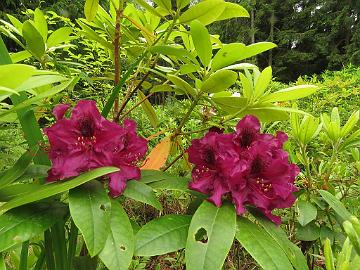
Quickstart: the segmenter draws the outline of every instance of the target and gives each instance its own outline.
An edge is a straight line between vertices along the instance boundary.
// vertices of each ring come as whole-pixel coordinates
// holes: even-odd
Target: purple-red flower
[[[252,205],[257,207],[270,219],[278,225],[281,221],[280,217],[273,215],[272,211],[277,208],[286,208],[292,206],[295,201],[293,192],[297,190],[293,183],[300,170],[297,166],[288,162],[288,155],[282,148],[288,136],[280,131],[276,136],[260,133],[260,123],[254,116],[248,115],[239,122],[234,133],[228,134],[220,134],[213,132],[207,133],[203,139],[194,139],[188,151],[189,161],[195,165],[192,174],[193,178],[189,185],[191,189],[210,195],[209,200],[217,206],[221,206],[223,196],[229,195],[235,205],[238,216],[246,211],[245,205]]]
[[[52,167],[49,171],[47,181],[54,181],[76,176],[85,171],[96,168],[106,166],[117,166],[121,171],[109,175],[110,180],[109,187],[111,196],[119,196],[125,188],[127,180],[140,178],[140,170],[137,166],[137,162],[144,156],[147,151],[147,141],[136,134],[136,123],[130,120],[126,120],[123,127],[102,117],[98,110],[94,101],[86,100],[80,100],[72,110],[70,118],[63,118],[70,106],[62,104],[55,107],[53,112],[57,121],[53,126],[46,128],[44,132],[48,137],[50,145],[49,157],[52,162]]]

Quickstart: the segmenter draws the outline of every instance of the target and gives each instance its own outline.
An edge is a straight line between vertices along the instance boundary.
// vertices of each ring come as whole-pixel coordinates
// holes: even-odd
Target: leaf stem
[[[29,241],[26,241],[22,243],[21,253],[20,258],[20,263],[19,270],[26,270],[28,269],[27,266],[28,255]]]

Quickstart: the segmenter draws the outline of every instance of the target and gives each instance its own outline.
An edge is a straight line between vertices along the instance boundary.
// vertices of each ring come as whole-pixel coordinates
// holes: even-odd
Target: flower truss
[[[50,145],[49,156],[52,166],[48,173],[47,181],[55,181],[76,176],[83,172],[96,168],[106,166],[113,166],[118,167],[120,171],[109,175],[110,180],[109,185],[110,195],[114,197],[119,196],[125,189],[127,180],[140,178],[140,170],[137,166],[138,161],[143,158],[147,151],[147,141],[143,138],[139,137],[136,132],[136,123],[131,120],[125,120],[124,125],[121,126],[102,117],[98,110],[94,101],[86,100],[80,100],[72,110],[70,118],[64,118],[64,115],[70,106],[62,104],[55,107],[53,112],[57,121],[54,125],[45,129],[45,133],[48,137]]]
[[[222,198],[226,196],[230,197],[235,206],[238,216],[246,211],[245,205],[253,205],[263,212],[268,218],[277,224],[281,224],[281,218],[272,214],[273,209],[291,207],[296,199],[293,192],[298,190],[294,185],[294,181],[299,172],[299,168],[294,164],[289,164],[288,155],[283,149],[283,145],[288,136],[282,132],[278,132],[276,136],[260,133],[260,122],[255,116],[247,115],[237,124],[235,132],[227,134],[210,130],[202,139],[194,139],[188,150],[189,161],[195,165],[192,174],[192,180],[189,184],[189,188],[211,196],[207,199],[219,207],[222,203]]]

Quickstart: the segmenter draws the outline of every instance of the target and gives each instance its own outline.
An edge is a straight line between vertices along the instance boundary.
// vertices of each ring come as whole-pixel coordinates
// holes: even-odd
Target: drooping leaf
[[[37,153],[39,149],[40,148],[36,147],[34,148],[29,150],[22,155],[12,167],[0,175],[0,189],[10,184],[20,177],[26,170],[27,168],[30,164],[33,159],[33,158]]]
[[[213,97],[212,100],[217,104],[225,111],[232,114],[237,112],[245,108],[246,105],[247,107],[248,99],[243,97],[238,97],[230,96],[228,97]]]
[[[134,249],[134,236],[132,226],[128,217],[128,216],[119,203],[118,201],[112,200],[111,205],[110,232],[108,236],[104,247],[102,251],[100,252],[99,257],[108,269],[113,270],[124,269],[128,269],[133,257]]]
[[[189,225],[191,220],[191,216],[179,215],[167,215],[156,219],[152,220],[141,228],[136,235],[135,255],[140,256],[151,256],[160,255],[172,252],[181,249],[185,247]]]
[[[237,73],[230,70],[219,70],[211,75],[208,79],[204,81],[203,85],[201,87],[201,91],[208,93],[214,93],[224,91],[234,84],[237,79]]]
[[[153,192],[152,188],[141,182],[134,180],[132,180],[127,182],[126,189],[125,189],[123,194],[124,196],[144,203],[148,204],[161,211],[162,210],[162,206],[156,197],[155,193]]]
[[[23,26],[22,31],[23,36],[26,41],[26,45],[28,50],[40,61],[45,52],[45,43],[42,36],[29,20],[24,22]]]
[[[32,204],[34,205],[20,207],[0,216],[0,252],[4,251],[36,236],[50,227],[59,220],[63,219],[66,213],[66,208],[61,204]]]
[[[208,66],[212,57],[212,45],[210,40],[210,36],[205,26],[197,20],[193,20],[195,21],[191,22],[190,29],[191,36],[195,47],[196,52],[200,59],[204,67]]]
[[[160,168],[164,166],[170,153],[171,145],[171,139],[170,137],[166,137],[158,143],[152,150],[148,156],[146,158],[142,166],[140,167],[144,170],[146,169],[151,170],[160,170]]]
[[[92,180],[110,173],[117,172],[119,169],[115,167],[101,167],[103,168],[98,168],[88,172],[84,173],[77,177],[58,183],[54,183],[43,185],[36,191],[16,197],[8,202],[0,206],[0,215],[13,208],[30,203],[44,199],[55,195],[69,190]]]
[[[185,252],[186,264],[186,269],[195,270],[221,269],[224,262],[233,242],[236,230],[236,215],[234,207],[229,204],[224,204],[222,207],[218,208],[209,202],[204,201],[196,211],[191,221],[189,229]]]
[[[315,219],[316,219],[317,213],[317,208],[311,203],[307,201],[298,201],[296,205],[296,207],[298,215],[297,219],[302,227],[306,225]]]
[[[155,128],[158,126],[158,120],[157,115],[153,107],[142,91],[138,91],[138,94],[139,100],[143,100],[145,101],[141,104],[142,108],[147,116],[152,126]]]
[[[110,224],[111,202],[103,186],[97,180],[84,185],[80,186],[69,191],[69,207],[71,216],[76,226],[78,227],[84,238],[85,243],[91,257],[93,257],[98,254],[103,249],[109,233],[110,231]]]
[[[351,218],[351,214],[345,207],[335,196],[328,192],[324,190],[319,190],[319,192],[322,197],[329,205],[343,220],[343,221],[348,220]]]
[[[237,222],[238,226],[238,230],[236,234],[236,238],[246,250],[259,264],[263,269],[293,269],[287,257],[284,252],[279,245],[275,244],[272,238],[267,234],[265,230],[249,220],[243,217],[239,217]]]
[[[167,76],[170,81],[176,85],[176,87],[183,91],[183,92],[192,96],[195,97],[197,94],[196,90],[189,84],[185,81],[179,77],[171,74],[168,74]]]
[[[84,8],[84,12],[85,16],[88,21],[92,21],[95,17],[98,9],[99,4],[99,0],[86,0]]]

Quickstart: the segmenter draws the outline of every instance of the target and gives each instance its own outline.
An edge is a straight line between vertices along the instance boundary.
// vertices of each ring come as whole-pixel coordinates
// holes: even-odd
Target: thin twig
[[[116,21],[114,39],[113,43],[114,47],[114,63],[115,69],[114,84],[117,85],[119,84],[121,71],[120,54],[121,31],[121,27],[122,9],[120,8],[116,10]],[[116,97],[114,103],[114,108],[113,112],[114,118],[114,120],[118,112],[119,106],[119,99],[120,98]]]

